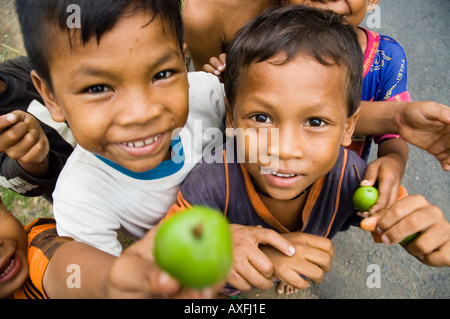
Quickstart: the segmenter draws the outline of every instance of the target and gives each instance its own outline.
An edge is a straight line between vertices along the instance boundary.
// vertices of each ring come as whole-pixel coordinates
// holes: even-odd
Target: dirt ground
[[[25,50],[23,46],[23,43],[21,35],[20,30],[14,8],[14,1],[10,0],[2,0],[0,4],[0,62],[3,62],[4,60],[25,54]]]

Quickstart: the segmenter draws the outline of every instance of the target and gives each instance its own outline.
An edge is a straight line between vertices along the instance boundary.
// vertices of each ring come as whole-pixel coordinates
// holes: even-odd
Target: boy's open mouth
[[[154,143],[161,137],[161,134],[159,134],[155,136],[147,139],[145,140],[134,142],[128,142],[122,143],[122,145],[130,147],[137,148],[143,147]]]
[[[17,254],[13,254],[9,259],[7,259],[3,265],[0,265],[0,283],[8,281],[16,275],[20,269],[20,259]]]
[[[266,181],[273,187],[284,189],[289,189],[296,186],[304,177],[305,175],[290,170],[274,169],[265,168],[261,167],[260,171],[263,175]]]
[[[143,157],[148,156],[152,154],[159,149],[163,142],[164,144],[165,137],[167,133],[161,133],[145,138],[137,139],[131,142],[123,142],[118,144],[121,148],[123,150],[130,156],[135,157]]]
[[[262,167],[261,170],[261,174],[270,174],[279,177],[288,178],[298,176],[302,174],[300,174],[289,172],[281,173],[277,171],[271,170],[272,169]]]

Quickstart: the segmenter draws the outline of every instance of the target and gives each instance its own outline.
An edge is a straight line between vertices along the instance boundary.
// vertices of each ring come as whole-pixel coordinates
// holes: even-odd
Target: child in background
[[[30,73],[32,69],[30,62],[25,56],[13,59],[0,63],[0,115],[0,174],[0,185],[26,196],[44,196],[47,200],[51,200],[57,178],[64,164],[73,150],[75,143],[68,127],[65,123],[57,123],[52,120],[49,112],[43,104],[43,100],[35,88],[31,80]]]
[[[82,268],[83,274],[97,274],[99,269],[108,270],[122,251],[116,232],[121,231],[132,240],[144,237],[148,230],[157,224],[176,200],[176,195],[182,182],[193,167],[201,160],[203,150],[211,141],[202,134],[209,128],[221,129],[225,112],[223,90],[216,77],[203,73],[192,73],[188,78],[183,49],[183,29],[179,0],[113,0],[93,1],[83,0],[62,2],[17,0],[16,5],[26,49],[33,66],[32,80],[55,121],[68,123],[78,144],[61,173],[55,190],[53,211],[57,224],[58,234],[90,245],[98,249],[99,255],[87,258],[82,250],[74,249],[59,266],[47,273],[51,276],[66,269],[68,264],[91,263]],[[69,29],[66,24],[68,4],[78,4],[83,15],[81,29]],[[60,287],[52,287],[49,295],[70,294],[64,282],[60,282]],[[84,296],[83,288],[72,293]],[[212,142],[220,145],[222,139]]]
[[[42,299],[47,298],[42,283],[43,273],[52,257],[55,250],[70,239],[57,236],[54,221],[49,219],[42,219],[32,222],[29,226],[25,227],[9,212],[0,199],[0,298],[37,299]],[[39,234],[45,234],[45,240],[40,240],[32,243],[33,239]],[[29,273],[28,262],[33,263],[33,267],[36,271]]]
[[[404,248],[425,263],[436,266],[448,266],[450,252],[450,226],[439,209],[431,205],[422,196],[407,196],[403,189],[397,196],[402,199],[381,214],[362,221],[353,206],[352,195],[359,186],[355,165],[360,174],[364,174],[366,163],[353,152],[347,150],[358,118],[361,95],[363,58],[357,38],[352,28],[341,23],[342,19],[336,14],[302,6],[287,6],[268,10],[242,29],[232,44],[228,54],[224,80],[228,103],[226,127],[245,132],[230,139],[219,156],[223,161],[214,161],[218,154],[212,154],[191,172],[180,190],[178,201],[167,217],[191,205],[206,205],[222,210],[234,227],[234,268],[228,277],[228,283],[241,291],[254,287],[269,289],[273,277],[283,280],[281,291],[289,290],[285,284],[304,290],[309,284],[305,276],[317,284],[330,268],[334,251],[330,239],[339,231],[344,231],[353,225],[379,232],[386,244],[397,243],[410,234],[422,232],[417,239]],[[275,236],[273,232],[280,233],[291,242],[296,250],[286,250],[281,242],[279,246],[268,245],[255,234],[264,231],[265,235]],[[280,136],[273,140],[272,133]]]
[[[274,5],[280,4],[280,0],[254,0],[250,1],[232,0],[183,0],[183,20],[185,27],[185,36],[188,50],[195,70],[202,71],[204,66],[210,63],[210,57],[219,57],[220,54],[226,52],[226,48],[233,39],[238,30],[246,23],[265,9]]]

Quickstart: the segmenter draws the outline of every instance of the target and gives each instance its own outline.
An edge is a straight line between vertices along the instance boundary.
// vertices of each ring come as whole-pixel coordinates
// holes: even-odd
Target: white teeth
[[[261,170],[263,174],[271,174],[278,177],[282,177],[286,178],[293,177],[298,175],[300,174],[284,174],[273,171],[267,168],[262,168]]]
[[[155,137],[147,139],[148,140],[136,142],[132,143],[133,142],[125,143],[121,143],[124,145],[130,147],[135,147],[137,148],[152,144],[153,143],[157,141],[159,139],[160,135],[156,135]]]
[[[0,278],[2,278],[6,276],[10,271],[13,267],[15,263],[15,259],[13,258],[12,258],[10,263],[8,267],[4,270],[2,274],[0,274]]]

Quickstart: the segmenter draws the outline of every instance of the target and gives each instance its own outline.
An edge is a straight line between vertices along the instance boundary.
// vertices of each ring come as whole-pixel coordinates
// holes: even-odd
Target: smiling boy
[[[193,167],[201,160],[203,149],[211,140],[193,140],[195,122],[200,122],[203,130],[210,128],[222,129],[225,110],[223,90],[220,83],[214,76],[203,73],[187,74],[183,48],[183,31],[179,1],[106,1],[78,1],[83,18],[81,29],[68,29],[65,23],[66,13],[63,2],[52,8],[50,3],[30,5],[19,1],[18,11],[27,48],[35,69],[32,73],[33,80],[55,121],[68,123],[78,144],[61,173],[54,194],[54,215],[57,221],[58,233],[89,244],[115,256],[119,255],[122,249],[117,237],[117,230],[134,240],[140,238],[161,219],[175,201],[181,183]],[[32,26],[35,13],[26,14],[27,6],[38,11],[47,9],[53,17],[40,28],[52,36],[38,36]],[[33,39],[43,38],[45,45]]]
[[[339,231],[344,231],[352,225],[360,225],[361,220],[353,206],[351,197],[360,184],[354,167],[363,175],[367,164],[354,153],[345,149],[350,143],[358,116],[362,82],[362,53],[355,34],[351,27],[344,25],[338,15],[303,6],[288,6],[268,10],[244,27],[233,42],[228,54],[224,82],[228,102],[226,127],[243,130],[258,143],[249,143],[253,139],[239,134],[225,145],[223,153],[224,163],[209,163],[208,158],[193,170],[184,183],[178,196],[178,204],[172,208],[171,214],[187,206],[202,204],[220,209],[234,225],[235,253],[234,268],[228,277],[228,283],[243,291],[252,287],[267,288],[271,286],[271,279],[275,277],[300,289],[306,288],[309,284],[299,273],[317,283],[330,268],[334,251],[330,239]],[[439,258],[434,265],[445,265],[450,237],[442,231],[449,228],[449,223],[424,198],[416,199],[410,197],[398,202],[403,209],[403,215],[397,216],[387,209],[385,223],[380,229],[386,237],[396,235],[389,243],[398,242],[407,235],[419,231],[431,238],[431,247],[421,251],[418,241],[407,247],[414,256],[430,254],[424,260],[438,251]],[[260,226],[282,234],[295,246],[295,254],[280,253],[281,249],[259,244],[265,242],[253,240],[254,226]],[[444,226],[437,232],[423,225],[405,226],[404,221],[409,219],[418,220],[427,215],[432,224]],[[411,203],[414,199],[423,203],[421,213],[417,213]],[[265,162],[266,149],[274,161]],[[245,162],[237,158],[238,153],[245,154]],[[278,141],[272,142],[271,134],[278,134]],[[257,161],[251,161],[252,153],[258,155]]]
[[[141,239],[162,218],[176,199],[176,195],[183,180],[202,157],[203,147],[211,141],[195,141],[191,139],[195,121],[200,121],[203,129],[222,127],[225,110],[223,91],[219,81],[203,72],[187,75],[183,47],[183,30],[179,0],[161,0],[45,1],[34,2],[17,0],[16,5],[26,48],[34,69],[31,75],[35,85],[55,121],[67,122],[78,144],[61,173],[55,190],[53,211],[60,236],[67,236],[96,248],[97,252],[87,257],[84,250],[75,248],[62,251],[57,257],[61,263],[53,265],[45,274],[47,278],[64,278],[68,264],[79,264],[85,278],[94,279],[85,283],[81,289],[68,290],[64,281],[50,280],[53,284],[47,291],[50,297],[87,296],[104,294],[104,283],[117,264],[124,266],[121,245],[116,234],[120,230],[132,239]],[[80,29],[71,29],[66,25],[68,4],[78,4],[82,16]],[[128,296],[143,296],[134,291]],[[153,276],[150,267],[147,276]]]

